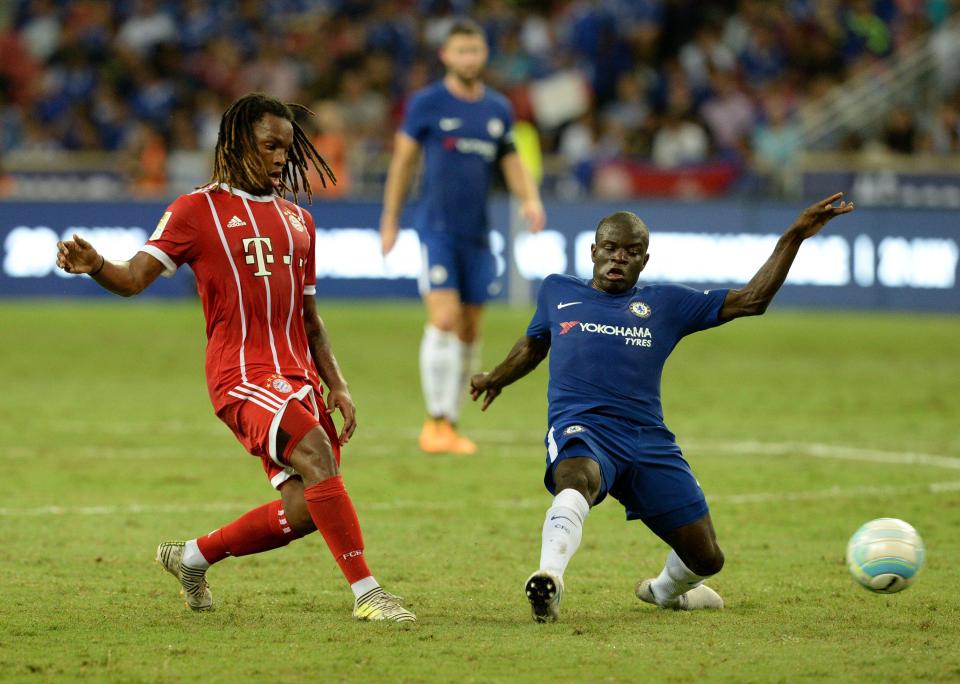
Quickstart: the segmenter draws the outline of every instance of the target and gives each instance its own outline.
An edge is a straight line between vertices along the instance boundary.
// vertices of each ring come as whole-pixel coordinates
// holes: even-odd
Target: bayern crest
[[[635,301],[630,303],[629,308],[630,312],[640,318],[645,319],[649,317],[652,313],[651,307],[647,304],[641,301]]]
[[[285,379],[280,377],[276,377],[271,381],[271,385],[274,390],[278,392],[284,393],[288,393],[292,391],[292,387],[290,383]]]
[[[307,232],[302,222],[298,216],[291,211],[287,210],[285,213],[291,226],[299,232]]]

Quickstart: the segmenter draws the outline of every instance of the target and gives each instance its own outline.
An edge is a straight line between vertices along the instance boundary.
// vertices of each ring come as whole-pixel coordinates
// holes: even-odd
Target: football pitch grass
[[[175,581],[152,561],[157,542],[204,534],[274,496],[256,460],[246,454],[210,409],[203,378],[203,321],[197,303],[112,302],[0,302],[0,462],[0,682],[497,681],[751,682],[960,681],[960,422],[960,319],[952,317],[776,311],[686,338],[664,370],[664,412],[709,499],[727,566],[711,583],[727,601],[724,611],[685,613],[660,610],[634,599],[634,584],[660,570],[667,548],[639,522],[627,524],[616,500],[605,500],[586,520],[583,544],[566,573],[567,588],[559,624],[532,624],[522,585],[539,560],[540,527],[550,498],[542,488],[546,366],[504,392],[487,413],[465,406],[462,428],[481,445],[475,457],[423,456],[415,448],[422,412],[416,359],[423,318],[418,304],[320,304],[358,408],[359,431],[342,456],[344,475],[364,528],[368,559],[377,578],[416,612],[420,623],[410,629],[353,621],[351,594],[317,534],[267,554],[223,561],[209,572],[217,610],[194,615],[179,600]],[[884,515],[912,522],[926,541],[928,560],[915,585],[900,595],[874,595],[854,585],[843,564],[846,541],[863,522]],[[501,358],[526,326],[530,311],[492,308],[487,321],[485,368]]]

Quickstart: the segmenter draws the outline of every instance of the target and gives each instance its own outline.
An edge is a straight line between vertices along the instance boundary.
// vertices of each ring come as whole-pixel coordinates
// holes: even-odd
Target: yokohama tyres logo
[[[576,326],[580,324],[580,321],[570,321],[566,322],[561,322],[560,324],[561,328],[560,335],[563,335],[567,333]]]

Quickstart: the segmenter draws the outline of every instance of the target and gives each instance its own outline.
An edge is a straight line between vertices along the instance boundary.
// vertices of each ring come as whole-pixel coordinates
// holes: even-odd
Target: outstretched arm
[[[475,401],[486,392],[482,408],[484,412],[501,392],[504,387],[523,377],[535,369],[548,354],[550,346],[550,338],[537,338],[525,336],[518,340],[505,359],[490,373],[482,373],[472,376],[470,384],[471,397]]]
[[[803,241],[817,234],[832,218],[854,211],[854,204],[841,201],[837,207],[832,204],[842,197],[843,193],[837,193],[816,203],[805,209],[779,239],[773,252],[766,262],[743,288],[729,291],[719,313],[720,320],[727,321],[739,317],[763,314],[784,282],[791,266]]]
[[[132,296],[140,293],[163,273],[165,267],[159,260],[145,252],[139,252],[127,261],[108,261],[89,243],[74,233],[73,239],[58,242],[57,266],[69,274],[88,274],[100,285],[111,292],[126,297]]]
[[[421,153],[421,147],[415,139],[401,131],[395,135],[394,150],[385,184],[383,206],[380,222],[380,230],[383,256],[386,256],[393,248],[396,242],[399,230],[399,216],[410,185],[416,172]]]
[[[356,428],[356,410],[345,379],[335,358],[325,326],[318,313],[314,297],[310,295],[303,295],[303,306],[304,327],[315,366],[320,377],[329,390],[326,413],[330,414],[339,409],[344,420],[339,439],[340,445],[346,445]]]

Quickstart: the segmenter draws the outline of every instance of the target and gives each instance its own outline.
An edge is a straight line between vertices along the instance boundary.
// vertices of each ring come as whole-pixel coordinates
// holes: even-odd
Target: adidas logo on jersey
[[[238,216],[234,215],[226,225],[227,228],[233,228],[245,226],[248,224],[240,218]]]

